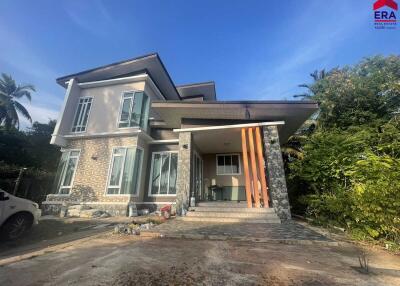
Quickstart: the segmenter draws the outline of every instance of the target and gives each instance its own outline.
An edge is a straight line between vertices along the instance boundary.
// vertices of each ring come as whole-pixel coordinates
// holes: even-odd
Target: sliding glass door
[[[196,202],[206,199],[205,198],[203,187],[203,161],[201,157],[195,151],[193,154],[193,158],[192,165],[193,163],[192,174],[192,194],[191,196],[196,198]]]
[[[176,194],[177,163],[178,156],[177,152],[154,152],[152,156],[151,175],[149,190],[149,196],[167,196]]]

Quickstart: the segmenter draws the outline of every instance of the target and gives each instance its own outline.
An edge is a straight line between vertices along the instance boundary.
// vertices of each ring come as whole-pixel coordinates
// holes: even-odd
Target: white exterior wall
[[[51,139],[51,144],[62,146],[66,146],[66,140],[61,136],[68,133],[72,125],[73,118],[80,94],[80,87],[75,79],[71,79],[69,82],[63,104]]]
[[[80,95],[80,97],[88,96],[93,97],[92,104],[88,121],[86,133],[88,135],[105,132],[116,132],[122,130],[118,126],[119,115],[122,101],[122,94],[127,91],[144,91],[145,81],[139,82],[123,84],[82,89]],[[127,129],[137,129],[135,128],[124,128]],[[70,124],[72,128],[72,120]],[[77,103],[75,109],[77,108]],[[69,132],[71,134],[75,133]]]
[[[88,83],[81,84],[77,83],[74,79],[70,81],[66,93],[62,110],[52,137],[51,143],[57,145],[64,146],[68,143],[65,141],[75,135],[78,137],[96,136],[101,135],[106,136],[115,133],[131,133],[137,129],[137,127],[127,128],[118,128],[118,123],[119,119],[123,93],[129,91],[143,91],[149,96],[150,100],[159,100],[163,98],[157,88],[146,75],[142,75],[140,80],[134,79],[130,82],[117,82],[110,79],[109,84],[105,81],[98,85],[94,84],[89,85]],[[71,132],[73,123],[79,100],[82,97],[92,97],[92,103],[87,124],[86,132],[77,133]],[[149,116],[152,117],[151,109]]]

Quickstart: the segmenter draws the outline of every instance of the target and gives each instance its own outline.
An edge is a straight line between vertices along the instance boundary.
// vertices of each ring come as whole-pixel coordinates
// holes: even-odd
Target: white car
[[[26,231],[32,227],[32,225],[37,224],[41,214],[38,204],[29,200],[16,197],[0,189],[0,238],[9,240],[18,238]]]

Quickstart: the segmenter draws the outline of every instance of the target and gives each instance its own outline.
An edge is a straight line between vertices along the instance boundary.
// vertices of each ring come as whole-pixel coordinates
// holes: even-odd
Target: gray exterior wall
[[[182,215],[188,210],[189,204],[189,195],[191,187],[191,166],[193,143],[192,136],[191,132],[183,132],[179,134],[179,143],[177,177],[176,190],[177,188],[176,205],[176,210],[178,215]]]
[[[173,129],[156,128],[152,128],[150,133],[151,137],[155,139],[156,140],[163,140],[178,139],[179,137],[179,135],[177,133],[173,132]]]
[[[269,192],[271,197],[272,205],[280,219],[284,221],[290,219],[291,215],[286,183],[285,175],[281,151],[279,142],[279,138],[277,126],[263,126],[264,151],[265,153],[264,157],[266,162],[266,176],[267,176]]]

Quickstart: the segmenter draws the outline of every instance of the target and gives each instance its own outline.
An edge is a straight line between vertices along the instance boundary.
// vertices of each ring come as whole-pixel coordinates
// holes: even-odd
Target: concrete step
[[[208,212],[191,211],[187,212],[186,216],[193,217],[215,217],[220,218],[218,217],[227,218],[246,218],[265,219],[278,219],[278,217],[274,212],[270,213],[250,212],[226,212],[220,211]]]
[[[254,223],[273,224],[279,224],[281,223],[280,219],[258,219],[240,218],[220,217],[198,217],[186,216],[179,219],[186,221],[209,222],[232,223]]]
[[[243,202],[227,201],[215,201],[211,202],[199,202],[195,205],[198,207],[212,207],[216,208],[221,207],[240,208],[247,208],[247,202]]]
[[[232,207],[212,207],[199,206],[195,207],[190,207],[189,210],[191,212],[226,212],[233,213],[231,212],[250,213],[275,213],[275,212],[273,208],[252,208]]]

